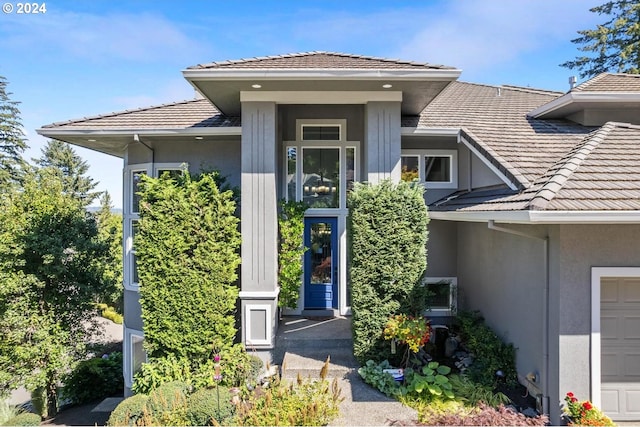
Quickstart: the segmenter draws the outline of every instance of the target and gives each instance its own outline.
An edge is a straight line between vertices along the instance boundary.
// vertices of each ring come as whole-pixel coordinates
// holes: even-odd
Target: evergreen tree
[[[10,99],[11,93],[6,91],[7,85],[7,81],[4,77],[0,76],[0,192],[5,192],[10,187],[20,181],[25,164],[22,154],[26,150],[27,145],[22,128],[20,113],[18,107],[19,103]]]
[[[0,201],[0,336],[0,392],[7,392],[22,384],[31,390],[44,389],[47,397],[48,416],[54,416],[57,410],[57,387],[63,375],[83,356],[84,344],[95,314],[94,301],[104,290],[101,260],[105,257],[106,246],[98,239],[98,232],[94,216],[88,215],[82,202],[63,192],[63,183],[43,169],[27,175],[22,191],[14,191]]]
[[[581,78],[592,77],[603,72],[640,73],[640,0],[612,0],[602,5],[590,9],[590,11],[602,15],[606,15],[610,18],[595,29],[577,31],[582,36],[572,40],[572,43],[580,45],[579,50],[583,52],[591,52],[596,56],[578,56],[575,60],[564,62],[561,66],[572,69],[579,69]]]
[[[96,212],[96,216],[98,227],[98,238],[109,248],[105,258],[103,270],[104,274],[104,279],[106,288],[104,294],[99,297],[99,301],[115,307],[117,311],[122,312],[123,284],[122,243],[123,224],[122,226],[122,215],[112,213],[112,203],[110,193],[104,192],[100,200],[100,209]]]
[[[68,194],[82,201],[86,207],[101,194],[93,191],[97,185],[92,178],[86,175],[90,166],[67,144],[63,142],[55,140],[49,140],[46,146],[41,150],[42,154],[40,158],[34,160],[39,167],[50,169],[50,173],[54,173],[60,177],[63,185],[63,191]]]

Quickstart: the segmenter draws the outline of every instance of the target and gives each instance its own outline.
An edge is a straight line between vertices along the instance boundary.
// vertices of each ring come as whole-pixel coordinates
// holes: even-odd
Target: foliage
[[[194,388],[211,387],[215,385],[214,377],[215,373],[214,361],[210,359],[203,362],[194,361],[184,357],[179,357],[172,354],[165,357],[150,359],[148,363],[143,363],[141,369],[135,376],[132,390],[136,393],[148,393],[165,383],[173,381],[182,381],[188,383]],[[262,361],[246,353],[241,345],[235,345],[221,353],[221,370],[222,378],[220,383],[229,387],[240,386],[248,383],[252,385],[256,383],[258,374],[262,368]]]
[[[186,398],[187,394],[190,389],[190,385],[188,383],[180,381],[174,381],[163,384],[149,393],[149,399],[146,406],[149,411],[154,414],[171,411],[182,405],[182,403]]]
[[[543,426],[548,423],[548,419],[545,415],[534,417],[528,417],[523,414],[519,413],[513,409],[502,405],[496,408],[480,403],[477,408],[472,408],[451,406],[445,411],[436,408],[435,410],[429,405],[425,406],[419,415],[419,421],[425,425],[444,426]]]
[[[385,340],[389,340],[394,339],[403,344],[407,344],[409,348],[412,352],[417,353],[422,346],[429,340],[431,331],[430,323],[424,316],[417,317],[401,314],[390,317],[386,324],[383,332]]]
[[[460,312],[456,319],[464,344],[475,357],[473,364],[469,367],[468,374],[471,381],[492,387],[496,385],[498,371],[502,372],[505,381],[509,386],[517,383],[517,374],[515,366],[515,354],[516,350],[513,345],[504,343],[485,323],[479,312]]]
[[[423,196],[424,189],[421,185],[414,183],[383,181],[378,185],[356,184],[348,199],[349,209],[348,227],[349,231],[349,251],[352,294],[352,323],[354,342],[354,354],[362,365],[369,359],[383,360],[388,351],[384,344],[382,332],[387,321],[392,314],[407,312],[404,302],[414,290],[425,270],[428,214]]]
[[[112,213],[112,205],[111,198],[108,192],[104,192],[100,200],[100,208],[95,214],[98,227],[98,237],[108,248],[103,261],[103,279],[106,288],[102,295],[99,296],[99,301],[114,307],[116,312],[122,312],[123,308],[123,267],[122,246],[123,230],[122,215]]]
[[[85,212],[84,206],[77,200],[62,192],[62,185],[59,180],[37,171],[26,177],[23,190],[12,194],[1,201],[0,212],[0,330],[3,338],[0,342],[0,385],[6,392],[22,384],[31,390],[44,386],[48,397],[49,415],[54,415],[57,410],[57,384],[75,361],[82,358],[85,339],[95,313],[93,301],[103,290],[101,266],[97,260],[103,259],[106,248],[98,239],[95,220]]]
[[[410,369],[405,369],[405,379],[407,383],[407,391],[410,393],[415,392],[422,395],[423,391],[432,396],[443,396],[450,399],[454,398],[451,384],[447,376],[451,371],[450,367],[443,365],[439,365],[439,362],[432,361],[422,368],[421,373],[417,373]]]
[[[7,421],[24,411],[22,411],[19,407],[9,404],[8,400],[0,400],[0,426],[5,425]]]
[[[358,369],[358,373],[366,383],[377,389],[381,392],[388,396],[397,396],[401,394],[401,388],[399,383],[394,379],[392,375],[383,371],[386,369],[391,369],[392,367],[387,360],[377,364],[372,360],[368,360],[363,366]]]
[[[570,425],[589,426],[615,426],[614,422],[588,400],[580,401],[576,398],[572,392],[568,392],[564,399],[566,404],[562,411],[570,418]]]
[[[10,99],[11,93],[6,91],[8,83],[4,77],[0,76],[0,193],[6,192],[20,182],[25,166],[25,162],[22,156],[27,147],[19,110],[19,103]]]
[[[42,153],[40,159],[34,159],[35,163],[49,173],[56,175],[62,183],[62,192],[81,201],[86,207],[101,194],[92,190],[99,184],[90,177],[86,175],[89,169],[88,163],[78,156],[70,145],[58,140],[49,140],[46,145],[41,151]]]
[[[110,396],[121,395],[123,391],[122,353],[119,352],[110,354],[106,358],[98,357],[82,361],[76,365],[72,372],[64,379],[64,386],[62,390],[62,395],[73,403],[78,404],[86,403],[105,398]]]
[[[607,71],[630,73],[636,74],[640,73],[640,14],[640,0],[612,0],[601,5],[590,9],[590,11],[602,15],[607,15],[608,19],[605,23],[598,25],[596,29],[577,31],[582,36],[572,40],[574,44],[581,45],[578,49],[583,52],[591,53],[595,56],[578,56],[572,61],[564,62],[561,66],[572,69],[577,68],[580,72],[581,77],[592,77]]]
[[[11,426],[39,426],[41,422],[41,417],[37,414],[27,412],[23,412],[15,416],[8,420],[2,425]]]
[[[204,388],[196,391],[188,397],[187,404],[187,418],[190,424],[195,426],[218,425],[229,425],[233,419],[235,412],[235,406],[231,403],[232,396],[227,387],[220,386],[213,388]]]
[[[239,221],[234,215],[236,208],[232,191],[221,192],[216,182],[220,178],[215,174],[204,174],[196,181],[186,172],[177,180],[166,174],[159,178],[144,177],[141,197],[139,231],[135,238],[136,255],[140,284],[140,299],[145,336],[145,348],[150,358],[160,358],[172,354],[198,362],[205,362],[213,352],[227,348],[233,343],[236,333],[234,315],[238,293],[235,284],[240,257],[238,253],[240,245]]]
[[[484,403],[492,407],[497,407],[502,404],[508,404],[512,402],[506,395],[501,392],[494,392],[492,387],[471,381],[466,375],[452,375],[448,378],[452,386],[452,390],[456,398],[457,399],[471,406],[476,406],[480,403]]]
[[[303,254],[308,249],[304,247],[303,237],[304,231],[304,215],[308,206],[305,202],[285,201],[280,202],[280,211],[278,219],[280,240],[278,262],[279,266],[278,275],[280,290],[278,305],[282,307],[296,308],[298,301],[303,271]]]
[[[149,398],[148,395],[142,394],[137,394],[122,401],[112,412],[107,422],[107,426],[131,426],[138,425],[138,420],[140,420],[146,407]]]
[[[247,396],[237,407],[237,414],[236,421],[239,425],[260,426],[266,425],[281,426],[319,426],[326,425],[339,414],[338,406],[342,400],[336,379],[330,384],[326,379],[316,380],[309,379],[305,380],[299,377],[296,384],[289,384],[276,379],[270,387],[265,389],[257,388]]]
[[[123,324],[123,316],[115,311],[115,308],[111,307],[103,303],[99,303],[95,306],[100,310],[100,315],[104,318],[110,320],[114,323],[119,324]]]

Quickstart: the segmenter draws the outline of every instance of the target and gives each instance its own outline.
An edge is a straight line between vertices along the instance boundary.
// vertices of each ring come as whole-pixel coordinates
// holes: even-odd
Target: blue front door
[[[338,257],[337,218],[317,217],[319,218],[305,218],[305,230],[304,234],[305,246],[310,249],[305,252],[304,275],[304,293],[305,309],[326,309],[337,308]]]

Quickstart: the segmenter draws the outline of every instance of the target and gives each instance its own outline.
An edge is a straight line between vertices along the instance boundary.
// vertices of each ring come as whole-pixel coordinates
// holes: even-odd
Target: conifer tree
[[[614,72],[640,74],[640,0],[611,0],[602,5],[590,9],[590,11],[602,15],[607,15],[609,19],[604,23],[599,25],[594,29],[577,31],[582,36],[572,40],[572,43],[582,45],[578,49],[583,52],[590,52],[594,56],[577,56],[575,60],[564,62],[561,66],[572,69],[578,69],[582,78],[591,77],[604,72]]]
[[[27,145],[22,127],[20,112],[18,106],[20,102],[12,101],[10,97],[11,93],[7,91],[7,81],[4,77],[0,76],[0,193],[8,191],[9,188],[19,183],[21,179],[25,165],[26,164],[22,156],[27,147]]]
[[[55,140],[49,140],[46,146],[41,150],[42,154],[40,158],[34,160],[40,167],[49,169],[49,172],[55,174],[60,177],[63,184],[63,191],[68,194],[80,200],[87,206],[101,194],[93,191],[97,185],[92,178],[86,175],[90,166],[67,144],[63,142]]]

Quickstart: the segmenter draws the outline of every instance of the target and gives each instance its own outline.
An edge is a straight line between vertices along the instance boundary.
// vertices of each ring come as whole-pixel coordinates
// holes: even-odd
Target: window
[[[358,142],[350,142],[344,141],[346,130],[346,119],[296,119],[296,141],[284,142],[285,148],[284,160],[286,173],[284,177],[284,190],[287,200],[303,201],[308,204],[309,208],[318,209],[346,209],[346,195],[353,187],[354,182],[358,180],[358,167],[357,152]]]
[[[342,139],[340,133],[341,127],[340,125],[302,124],[302,141],[339,141]]]
[[[457,278],[453,277],[447,278],[425,278],[424,285],[428,287],[432,294],[429,298],[429,307],[426,313],[429,316],[448,316],[455,315],[457,311]]]
[[[442,189],[449,188],[454,189],[458,187],[457,170],[457,150],[403,150],[401,158],[401,179],[405,181],[411,181],[418,180],[424,184],[426,188]]]
[[[141,368],[142,364],[147,361],[147,355],[143,347],[144,335],[142,331],[131,329],[125,327],[124,342],[125,349],[124,356],[124,367],[125,385],[130,388],[133,384],[133,379],[135,375]]]
[[[186,164],[176,163],[146,163],[127,166],[124,173],[124,188],[125,192],[124,197],[125,202],[123,207],[124,249],[124,289],[137,291],[139,288],[139,282],[135,255],[134,240],[138,225],[141,198],[138,193],[141,189],[142,177],[145,175],[151,175],[157,177],[167,173],[173,178],[176,178],[184,172],[187,168]]]

